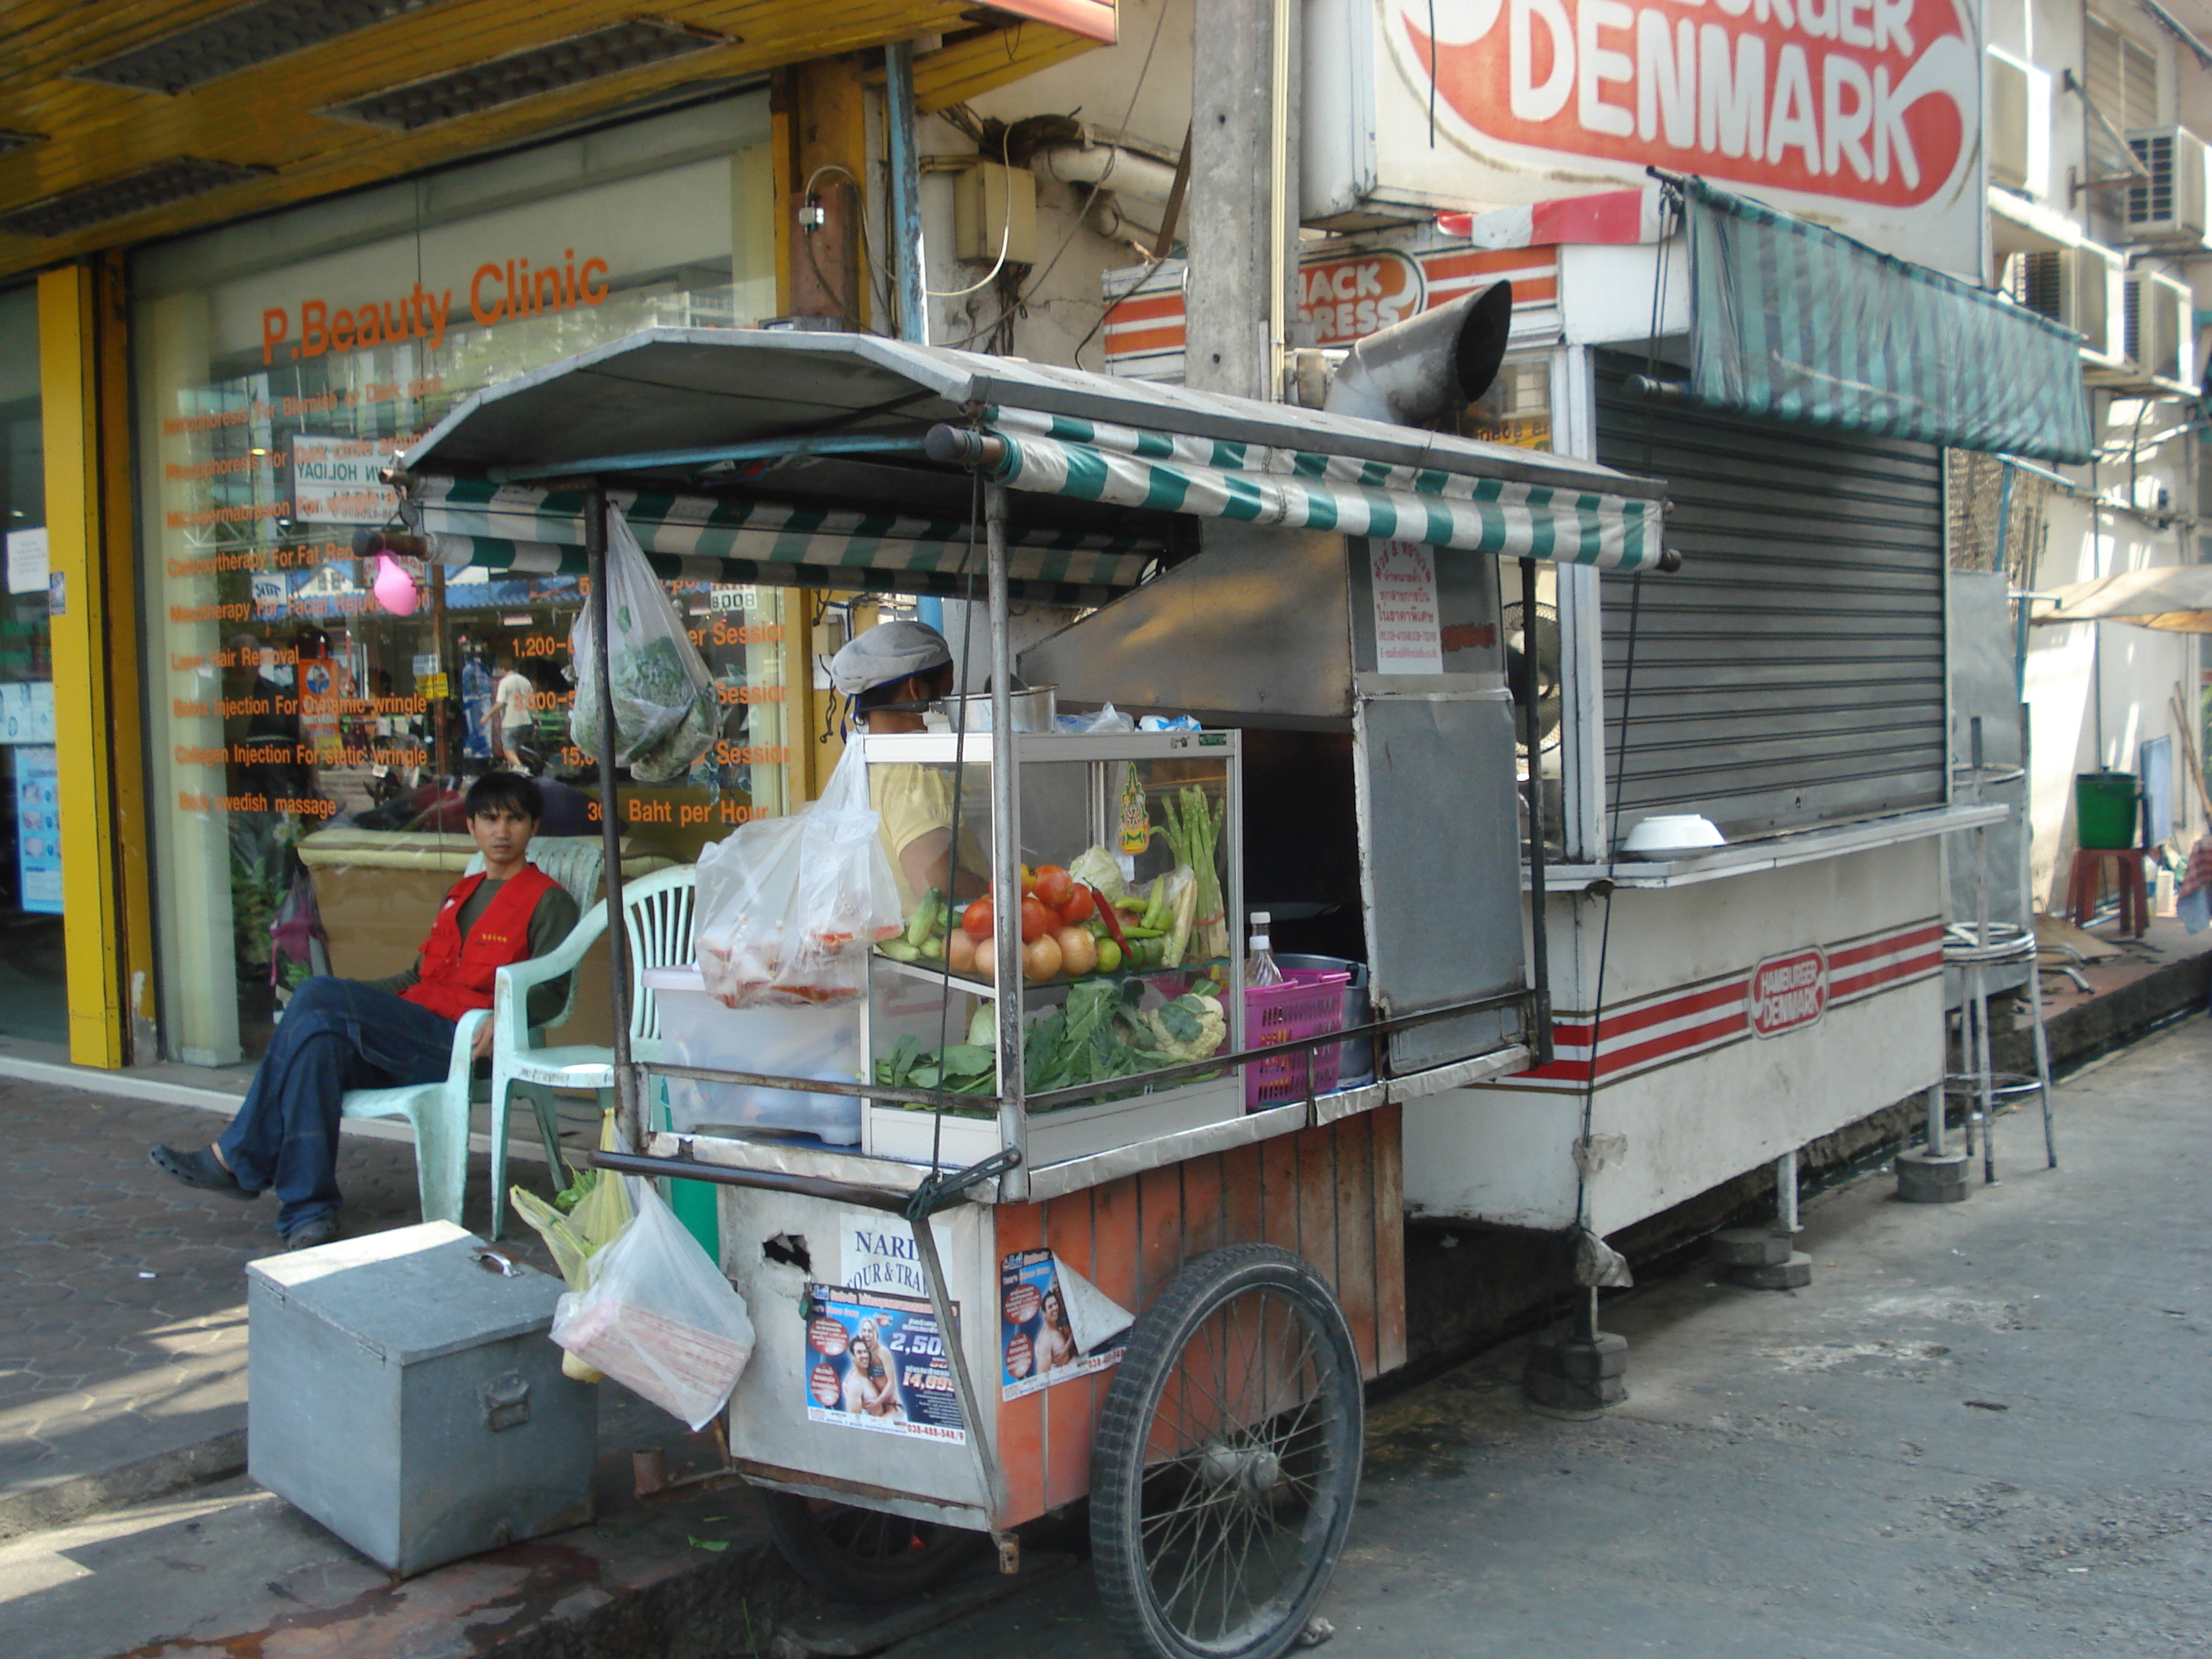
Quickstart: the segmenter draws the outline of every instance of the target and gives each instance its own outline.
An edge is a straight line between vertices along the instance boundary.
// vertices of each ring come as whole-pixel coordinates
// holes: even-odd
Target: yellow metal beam
[[[111,526],[106,520],[103,427],[118,419],[119,349],[101,350],[103,324],[120,322],[102,310],[119,307],[119,284],[103,283],[100,268],[82,263],[46,272],[39,281],[41,390],[50,568],[55,586],[52,635],[60,818],[63,825],[63,886],[70,1055],[78,1064],[112,1069],[129,1060],[123,860],[118,835],[113,738],[118,708],[136,724],[136,640],[110,631]],[[135,833],[143,850],[143,802],[134,802]]]

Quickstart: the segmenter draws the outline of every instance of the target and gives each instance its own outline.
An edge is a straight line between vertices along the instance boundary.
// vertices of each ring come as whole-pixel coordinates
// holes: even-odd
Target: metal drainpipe
[[[920,203],[920,177],[915,130],[915,117],[912,42],[894,42],[885,48],[886,86],[886,125],[889,132],[890,215],[896,253],[898,338],[917,343],[927,343],[927,326],[924,303]]]
[[[1295,234],[1288,182],[1290,131],[1288,105],[1291,80],[1290,39],[1293,19],[1291,0],[1273,0],[1270,24],[1270,67],[1269,286],[1267,312],[1269,401],[1287,401],[1286,379],[1290,240]]]
[[[991,482],[985,489],[988,617],[991,632],[991,694],[992,880],[995,896],[994,949],[998,952],[996,1033],[1001,1083],[1000,1123],[1001,1146],[1019,1154],[1019,1160],[998,1179],[1002,1200],[1021,1202],[1028,1197],[1025,1090],[1022,1067],[1022,989],[1017,781],[1014,761],[1006,536],[1007,500],[1005,486]]]
[[[585,491],[584,528],[587,568],[592,586],[590,600],[598,642],[600,740],[598,761],[603,844],[604,887],[614,1011],[613,1047],[617,1134],[625,1151],[641,1153],[645,1146],[641,1103],[629,1048],[631,1010],[626,924],[623,917],[619,815],[615,759],[617,738],[611,680],[611,643],[607,582],[607,504],[604,487],[594,483]]]

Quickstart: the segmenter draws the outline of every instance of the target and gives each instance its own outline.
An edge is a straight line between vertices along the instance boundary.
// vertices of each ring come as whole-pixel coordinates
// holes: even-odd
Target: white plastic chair
[[[552,1173],[557,1182],[563,1167],[550,1090],[592,1091],[605,1106],[610,1103],[615,1085],[613,1049],[599,1044],[532,1048],[522,1015],[529,989],[564,973],[571,974],[607,923],[605,900],[593,904],[563,945],[547,955],[501,969],[495,978],[490,1124],[491,1237],[502,1235],[506,1194],[504,1167],[511,1091],[520,1089],[532,1100]],[[692,961],[696,866],[684,865],[655,872],[624,884],[623,899],[630,981],[630,1042],[633,1059],[649,1060],[662,1058],[657,997],[641,979],[646,969],[685,964]]]
[[[434,1083],[349,1091],[342,1099],[341,1118],[363,1119],[405,1116],[415,1133],[420,1200],[423,1220],[460,1223],[464,1201],[471,1103],[472,1048],[477,1030],[491,1012],[474,1010],[458,1021],[448,1074]],[[532,841],[529,860],[561,884],[580,907],[592,901],[599,884],[604,851],[595,837],[553,837]],[[572,977],[566,1003],[550,1025],[566,1020],[574,1008],[574,988]],[[464,875],[479,872],[483,862],[479,854],[468,865]],[[582,931],[581,923],[560,949],[564,949]],[[502,1194],[495,1183],[495,1201]]]

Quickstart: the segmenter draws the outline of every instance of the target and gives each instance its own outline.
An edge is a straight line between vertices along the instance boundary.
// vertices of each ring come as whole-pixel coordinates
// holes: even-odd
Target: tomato
[[[1084,923],[1095,918],[1097,908],[1096,902],[1091,889],[1080,884],[1075,884],[1067,899],[1056,907],[1064,922],[1072,925]],[[1043,897],[1042,878],[1039,896]]]
[[[1057,919],[1053,912],[1033,896],[1024,896],[1021,907],[1021,933],[1024,943],[1027,945],[1057,929]]]
[[[961,931],[970,939],[980,941],[990,939],[994,925],[994,913],[992,901],[987,897],[970,902],[965,908],[961,919]]]
[[[1047,865],[1038,866],[1036,874],[1036,895],[1044,903],[1055,910],[1062,910],[1073,895],[1076,884],[1066,870],[1060,866]]]

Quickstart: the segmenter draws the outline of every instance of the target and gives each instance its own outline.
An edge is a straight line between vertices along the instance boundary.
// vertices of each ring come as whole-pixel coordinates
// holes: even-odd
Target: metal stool
[[[2051,1107],[2049,1053],[2041,995],[2038,945],[2033,929],[2003,922],[1955,922],[1945,927],[1942,947],[1944,963],[1964,970],[1968,983],[1961,1010],[1960,1054],[1969,1070],[1947,1074],[1942,1089],[1930,1091],[1929,1151],[1938,1157],[1943,1152],[1944,1101],[1955,1092],[1976,1102],[1966,1123],[1966,1151],[1972,1157],[1976,1127],[1979,1126],[1985,1184],[1994,1184],[1993,1118],[1996,1100],[2036,1091],[2040,1095],[2048,1168],[2057,1167]],[[2037,1072],[2032,1076],[1994,1072],[1990,1060],[1987,981],[1990,967],[2026,965]]]

